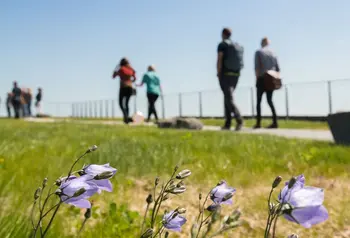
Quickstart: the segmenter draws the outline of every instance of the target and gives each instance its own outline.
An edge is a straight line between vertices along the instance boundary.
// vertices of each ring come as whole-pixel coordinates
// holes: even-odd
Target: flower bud
[[[223,185],[221,184],[225,183],[225,180],[220,180],[222,181],[218,181],[220,182],[216,185],[218,186]]]
[[[292,234],[287,237],[289,238],[296,238],[300,237],[296,234]]]
[[[91,216],[91,208],[88,208],[85,213],[84,215],[85,219],[89,219]]]
[[[58,188],[55,192],[56,195],[60,196],[62,194],[62,190]]]
[[[86,191],[86,189],[84,188],[80,188],[80,189],[76,191],[73,195],[73,197],[77,197],[85,193]]]
[[[296,178],[294,177],[292,177],[289,182],[288,185],[288,189],[291,189],[294,185],[296,182]]]
[[[164,237],[167,238],[169,237],[169,232],[167,230]]]
[[[148,238],[152,236],[154,232],[153,233],[153,229],[149,228],[141,235],[141,238]]]
[[[94,145],[88,149],[86,153],[88,153],[96,151],[98,148],[96,145]]]
[[[169,187],[164,191],[169,192],[173,191],[176,187],[176,185],[174,184],[169,185],[171,186],[167,186]]]
[[[46,187],[48,180],[47,178],[44,178],[42,185],[44,189]]]
[[[37,200],[40,196],[41,191],[42,191],[41,187],[40,187],[38,188],[37,188],[34,194],[34,200]]]
[[[222,200],[222,202],[224,202],[232,198],[233,197],[233,193],[232,192],[228,192],[230,193],[225,194]]]
[[[169,194],[166,194],[162,199],[162,201],[165,201],[169,199]]]
[[[178,169],[179,167],[177,164],[174,169],[175,173]]]
[[[179,214],[183,214],[186,213],[186,209],[184,208],[181,208],[177,209],[177,211]]]
[[[208,206],[206,210],[210,211],[208,212],[213,212],[219,209],[220,208],[220,204],[213,204],[209,206]]]
[[[274,181],[272,185],[272,187],[273,189],[277,187],[280,183],[282,181],[282,177],[281,176],[277,176]]]
[[[62,182],[62,180],[61,179],[57,179],[55,182],[56,187],[57,186],[60,186]]]
[[[179,173],[176,177],[178,179],[184,179],[189,176],[191,175],[191,171],[187,169],[186,169],[184,170],[183,170],[180,172]]]
[[[104,171],[106,172],[102,172],[102,173],[95,176],[94,179],[97,180],[108,179],[112,177],[113,176],[113,172],[109,171]]]
[[[176,187],[178,187],[178,188],[182,186],[184,186],[184,182],[181,180],[177,185],[176,183]]]
[[[180,194],[185,192],[186,191],[186,187],[184,186],[177,188],[175,185],[175,188],[170,191],[168,191],[172,194]]]
[[[203,199],[202,198],[202,193],[199,193],[199,200]]]
[[[159,183],[159,177],[156,177],[155,181],[155,185],[156,187]]]
[[[153,202],[153,198],[152,194],[149,194],[146,200],[147,204],[151,204]]]
[[[241,214],[240,210],[236,209],[235,212],[234,210],[230,217],[232,220],[232,221],[236,221],[239,220],[239,219],[241,215]]]

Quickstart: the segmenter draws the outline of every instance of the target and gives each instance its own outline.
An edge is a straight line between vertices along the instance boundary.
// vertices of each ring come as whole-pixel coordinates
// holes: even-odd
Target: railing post
[[[103,118],[103,100],[100,100],[100,118]]]
[[[199,92],[198,97],[199,95],[199,115],[201,119],[203,117],[203,113],[202,100],[202,92]]]
[[[92,118],[93,117],[92,108],[92,101],[89,101],[89,117]]]
[[[162,111],[162,118],[165,119],[165,106],[164,95],[161,96]]]
[[[97,118],[98,116],[98,111],[97,107],[98,107],[97,101],[94,101],[94,117]]]
[[[182,117],[182,93],[179,93],[179,116]]]
[[[79,103],[80,105],[80,118],[83,118],[84,111],[84,107],[83,103]]]
[[[329,81],[327,82],[328,88],[327,86],[328,90],[328,94],[329,110],[329,114],[332,114],[333,113],[332,104],[332,92],[331,85],[331,81]]]
[[[109,116],[109,105],[108,100],[105,100],[105,115],[107,119]]]
[[[252,87],[250,88],[251,102],[251,106],[252,118],[256,117],[255,116],[255,110],[254,95],[254,87]]]
[[[288,121],[289,117],[289,98],[288,87],[289,86],[285,85],[285,98],[286,114],[286,118]]]
[[[115,118],[115,100],[112,100],[112,104],[111,102],[112,106],[112,118]]]

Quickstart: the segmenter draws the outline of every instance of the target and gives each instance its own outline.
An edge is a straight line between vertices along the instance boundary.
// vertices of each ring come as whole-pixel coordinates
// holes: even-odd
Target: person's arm
[[[279,64],[277,57],[275,57],[276,63],[276,71],[280,73],[280,69]]]
[[[256,51],[254,60],[255,68],[255,73],[256,79],[258,78],[259,74],[260,70],[259,72],[260,66],[260,58],[259,53],[260,52]]]
[[[144,75],[142,80],[141,83],[137,84],[136,85],[136,86],[141,87],[143,86],[146,81],[146,75]]]
[[[117,66],[113,72],[112,79],[115,79],[119,74],[120,68]]]
[[[217,59],[217,76],[220,77],[222,70],[223,63],[224,51],[226,46],[224,42],[222,42],[218,45],[217,54],[218,52]]]

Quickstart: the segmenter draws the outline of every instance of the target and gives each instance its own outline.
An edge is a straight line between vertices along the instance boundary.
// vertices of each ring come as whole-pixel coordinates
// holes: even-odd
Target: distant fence
[[[278,115],[286,118],[299,116],[322,117],[338,111],[350,111],[350,79],[341,79],[339,80],[321,81],[285,84],[280,90],[275,91],[273,98]],[[224,113],[222,92],[218,89],[214,90],[165,94],[157,103],[157,107],[159,116],[164,118],[173,116],[192,117],[222,117]],[[46,103],[44,107],[44,111],[52,116],[65,117],[88,118],[109,118],[122,117],[117,98],[114,99],[94,100],[90,100],[79,102],[56,102]],[[239,86],[233,95],[242,114],[246,116],[256,116],[256,91],[255,87]],[[140,111],[147,115],[148,105],[146,96],[143,89],[139,89],[137,95],[132,97],[130,101],[130,113]],[[266,104],[265,95],[262,104],[262,109],[263,115],[270,116],[270,110]],[[240,83],[244,82],[243,78]]]

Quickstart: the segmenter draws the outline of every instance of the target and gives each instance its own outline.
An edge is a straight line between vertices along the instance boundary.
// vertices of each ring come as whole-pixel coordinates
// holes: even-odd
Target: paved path
[[[266,134],[279,136],[289,138],[307,139],[323,141],[328,141],[333,142],[333,136],[329,130],[323,130],[301,129],[262,129],[254,130],[249,128],[245,128],[238,133],[259,134]],[[94,124],[115,125],[120,125],[124,124],[120,121],[115,121],[83,120],[55,119],[49,118],[27,118],[26,121],[45,123],[65,122],[70,122],[84,124]],[[204,130],[215,131],[219,131],[221,127],[213,126],[204,126]],[[151,126],[155,125],[151,123],[142,125]],[[136,126],[138,125],[128,124],[132,126]]]

